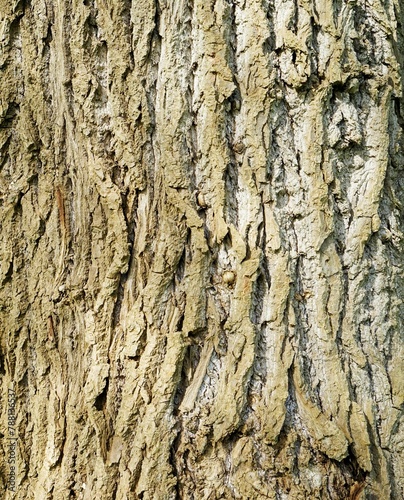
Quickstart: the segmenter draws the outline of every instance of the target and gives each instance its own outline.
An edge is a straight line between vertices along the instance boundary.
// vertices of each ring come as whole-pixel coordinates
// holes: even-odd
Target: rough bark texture
[[[400,499],[404,497],[404,197],[403,4],[398,0],[175,0],[102,0],[1,0],[0,100],[1,346],[2,498],[37,499],[351,499]],[[7,387],[16,389],[17,493],[7,492]]]

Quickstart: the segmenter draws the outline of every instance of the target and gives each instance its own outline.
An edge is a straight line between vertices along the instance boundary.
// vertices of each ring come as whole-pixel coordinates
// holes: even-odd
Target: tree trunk
[[[1,498],[43,499],[374,499],[404,499],[404,138],[403,134],[404,14],[400,0],[294,0],[160,0],[57,0],[1,0],[1,246]]]

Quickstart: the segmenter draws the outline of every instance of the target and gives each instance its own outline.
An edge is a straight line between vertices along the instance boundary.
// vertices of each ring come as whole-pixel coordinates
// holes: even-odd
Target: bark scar
[[[62,231],[62,236],[63,238],[63,233],[66,233],[66,226],[65,211],[64,198],[61,190],[59,186],[56,189],[56,199],[58,207],[60,224]]]
[[[49,316],[48,319],[48,339],[52,342],[54,342],[55,338],[55,332],[53,320],[52,316]]]
[[[61,248],[59,262],[57,267],[57,271],[55,277],[54,285],[57,286],[61,280],[64,268],[64,263],[67,252],[68,230],[66,219],[65,205],[64,196],[62,191],[60,187],[56,187],[55,191],[55,195],[58,208],[59,216],[59,221],[61,233]]]

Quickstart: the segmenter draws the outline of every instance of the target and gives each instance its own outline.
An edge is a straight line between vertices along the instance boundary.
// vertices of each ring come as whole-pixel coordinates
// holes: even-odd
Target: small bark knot
[[[227,285],[232,285],[235,281],[236,276],[234,272],[230,271],[225,271],[222,276],[223,282],[224,283]]]
[[[204,194],[202,192],[198,192],[197,195],[197,202],[198,206],[202,208],[206,208],[207,206],[207,205]]]
[[[240,140],[236,142],[233,147],[234,151],[238,154],[243,154],[246,148],[244,143],[242,143],[244,142]]]

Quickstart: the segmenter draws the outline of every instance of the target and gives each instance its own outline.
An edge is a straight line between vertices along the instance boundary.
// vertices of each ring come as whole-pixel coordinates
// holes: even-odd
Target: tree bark
[[[403,134],[404,16],[400,0],[281,0],[138,0],[35,0],[1,0],[0,218],[2,226],[0,292],[1,336],[1,498],[43,499],[377,499],[404,499],[404,138]],[[11,475],[12,443],[16,443],[14,493]]]

